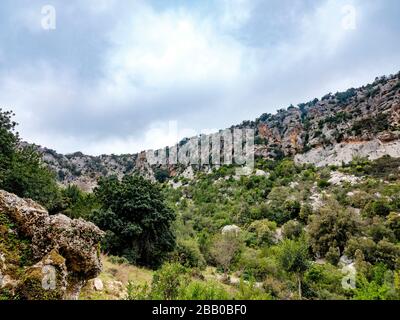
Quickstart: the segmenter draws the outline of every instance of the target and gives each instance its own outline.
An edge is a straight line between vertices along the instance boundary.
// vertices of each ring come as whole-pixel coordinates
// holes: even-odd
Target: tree
[[[18,133],[14,131],[17,124],[10,119],[15,115],[9,111],[3,112],[0,108],[0,188],[24,198],[30,198],[45,206],[50,212],[57,211],[61,203],[61,199],[55,178],[55,174],[42,164],[41,156],[33,146],[21,146],[21,142]]]
[[[156,168],[154,175],[156,180],[161,183],[165,182],[170,177],[169,173],[167,169],[158,168],[157,170]]]
[[[86,193],[81,190],[75,185],[70,185],[61,190],[62,199],[63,203],[63,209],[62,213],[72,218],[78,218],[89,219],[93,209],[98,209],[100,205],[98,203],[96,196],[92,193]]]
[[[302,297],[302,289],[301,285],[303,276],[309,267],[310,264],[308,250],[308,245],[304,239],[301,239],[298,241],[287,239],[282,242],[279,247],[278,256],[278,260],[281,266],[286,272],[295,274],[297,279],[298,285],[298,293],[301,300]]]
[[[308,226],[308,233],[310,236],[310,243],[314,253],[325,256],[326,254],[332,246],[338,247],[341,254],[352,235],[357,234],[360,226],[356,216],[352,211],[342,208],[336,201],[331,201],[323,207],[321,207],[317,213],[311,216],[311,221]]]
[[[232,262],[235,256],[241,248],[241,242],[239,236],[232,232],[216,236],[210,250],[212,256],[216,262],[223,270],[226,275]]]
[[[153,183],[138,175],[124,177],[121,181],[115,176],[100,179],[94,191],[101,205],[101,209],[92,214],[92,220],[102,229],[106,231],[105,249],[113,254],[125,256],[130,262],[142,265],[156,267],[161,264],[166,255],[175,248],[175,237],[171,229],[171,225],[175,218],[174,212],[166,206],[164,198],[158,185]]]

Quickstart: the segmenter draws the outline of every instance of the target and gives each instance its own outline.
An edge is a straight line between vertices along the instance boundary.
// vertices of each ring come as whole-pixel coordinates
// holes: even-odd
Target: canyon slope
[[[330,93],[319,99],[282,109],[273,114],[266,113],[253,121],[245,121],[230,128],[250,128],[255,130],[255,156],[272,159],[292,156],[297,163],[311,163],[317,166],[336,165],[349,162],[355,157],[366,157],[372,160],[388,155],[392,157],[400,157],[400,72],[395,75],[379,77],[373,83],[357,88],[351,88],[344,92]],[[64,155],[43,147],[37,146],[43,156],[44,162],[55,172],[60,183],[64,185],[74,184],[85,190],[92,190],[96,185],[97,178],[114,174],[120,176],[137,172],[153,180],[182,176],[190,179],[193,170],[204,169],[179,165],[150,165],[147,160],[145,151],[137,154],[89,156],[80,152]],[[189,139],[184,139],[177,145],[178,149],[183,147]]]

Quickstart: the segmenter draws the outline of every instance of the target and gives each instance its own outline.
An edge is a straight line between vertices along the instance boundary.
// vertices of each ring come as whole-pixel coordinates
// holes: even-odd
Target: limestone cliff
[[[245,121],[241,124],[229,128],[251,128],[255,130],[255,148],[256,156],[273,159],[285,156],[293,156],[297,162],[309,162],[318,165],[336,164],[349,161],[356,155],[368,157],[374,159],[384,155],[400,156],[399,146],[400,142],[400,73],[394,75],[376,78],[374,82],[356,89],[352,88],[344,92],[330,93],[319,99],[280,110],[275,114],[264,114],[254,121]],[[43,155],[44,162],[55,171],[60,182],[65,185],[72,183],[77,185],[86,190],[92,190],[98,177],[114,174],[119,176],[136,172],[140,173],[151,179],[156,178],[161,169],[162,175],[172,177],[183,174],[188,169],[184,166],[167,164],[163,166],[150,166],[143,152],[139,154],[88,156],[79,152],[68,155],[61,155],[52,150],[38,147]],[[189,139],[185,139],[177,144],[177,148],[183,148]]]

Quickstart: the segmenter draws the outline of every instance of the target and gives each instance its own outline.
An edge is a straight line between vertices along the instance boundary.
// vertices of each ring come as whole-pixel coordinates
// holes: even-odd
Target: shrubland
[[[87,193],[74,186],[58,187],[54,174],[42,164],[39,153],[21,145],[9,112],[0,112],[0,188],[36,200],[52,212],[61,212],[73,218],[81,218],[92,221],[107,233],[100,250],[113,257],[106,258],[107,268],[100,277],[105,282],[109,281],[122,269],[129,273],[144,270],[145,277],[140,282],[134,277],[123,277],[123,290],[125,299],[400,299],[400,159],[386,157],[373,161],[357,158],[343,166],[317,168],[312,165],[297,165],[292,159],[268,160],[257,157],[255,170],[249,176],[236,176],[235,166],[222,166],[207,173],[196,170],[193,179],[170,177],[162,169],[158,171],[158,182],[151,182],[136,174],[125,176],[121,179],[111,176],[100,179],[94,193]],[[353,287],[349,288],[341,283],[349,266],[355,270]],[[82,298],[108,298],[88,290],[83,292]],[[337,173],[353,178],[338,182],[330,178]],[[183,182],[178,188],[172,184],[173,180]],[[122,298],[119,294],[111,298]]]

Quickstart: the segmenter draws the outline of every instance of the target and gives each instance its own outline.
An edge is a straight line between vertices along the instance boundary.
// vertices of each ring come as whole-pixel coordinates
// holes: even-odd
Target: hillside
[[[344,92],[330,93],[321,98],[284,109],[279,110],[276,114],[264,114],[254,121],[246,121],[230,128],[255,128],[255,147],[256,155],[265,159],[279,159],[286,156],[293,156],[297,163],[311,163],[319,166],[346,163],[350,162],[354,156],[368,157],[372,160],[387,155],[394,157],[400,157],[400,73],[391,76],[378,78],[372,83],[356,89],[352,88]],[[42,154],[45,162],[57,175],[58,179],[63,185],[74,184],[85,190],[90,190],[95,186],[98,177],[115,174],[121,177],[125,174],[139,172],[151,179],[162,177],[174,177],[183,173],[186,168],[181,166],[171,165],[160,167],[148,165],[144,152],[137,154],[88,156],[78,152],[66,155],[59,154],[55,151],[46,148],[38,147]],[[187,140],[183,139],[177,146],[178,149],[183,147]],[[184,173],[185,178],[192,173]]]
[[[0,144],[3,151],[0,161],[0,299],[102,299],[157,300],[192,299],[224,300],[231,299],[327,300],[344,299],[369,300],[398,300],[400,295],[400,169],[398,111],[399,107],[399,75],[378,79],[371,85],[341,94],[328,95],[321,100],[280,111],[275,115],[264,115],[252,122],[245,122],[235,127],[256,128],[256,157],[253,170],[246,175],[238,174],[238,164],[222,165],[211,168],[179,165],[149,166],[145,154],[91,157],[80,153],[61,155],[45,148],[23,148],[10,112],[0,112]],[[47,270],[52,270],[57,286],[48,287]],[[51,170],[56,172],[60,183],[68,186],[59,186]],[[185,147],[186,139],[178,147]],[[43,158],[50,168],[43,165]]]

